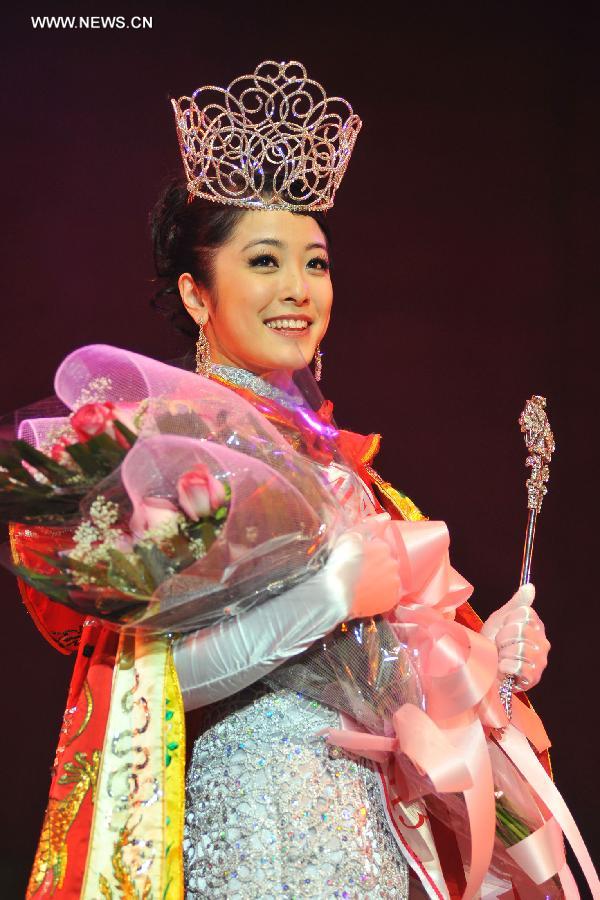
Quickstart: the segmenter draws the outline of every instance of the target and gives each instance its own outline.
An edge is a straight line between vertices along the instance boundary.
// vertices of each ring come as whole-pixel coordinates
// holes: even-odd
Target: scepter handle
[[[530,582],[531,566],[537,516],[537,510],[529,508],[523,555],[519,586],[523,585]],[[499,691],[501,701],[506,714],[509,720],[512,718],[512,697],[516,681],[515,675],[507,675],[502,682]]]
[[[523,555],[519,586],[530,582],[531,562],[532,558],[536,524],[537,518],[537,509],[529,509]]]

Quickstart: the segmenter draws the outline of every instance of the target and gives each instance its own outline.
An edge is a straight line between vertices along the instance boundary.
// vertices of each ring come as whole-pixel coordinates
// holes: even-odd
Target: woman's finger
[[[503,618],[502,623],[503,626],[513,623],[532,624],[536,624],[543,627],[540,619],[537,613],[532,607],[526,606],[520,606],[513,609],[509,610]]]
[[[495,641],[499,650],[506,646],[518,642],[522,642],[527,643],[535,647],[541,647],[547,642],[543,630],[528,624],[512,623],[503,627],[496,636]]]

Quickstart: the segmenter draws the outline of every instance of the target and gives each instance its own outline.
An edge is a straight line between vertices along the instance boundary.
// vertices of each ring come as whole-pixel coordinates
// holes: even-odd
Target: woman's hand
[[[499,671],[502,676],[510,674],[515,676],[515,690],[523,690],[531,688],[538,683],[547,664],[547,658],[550,644],[546,637],[543,623],[532,606],[536,591],[532,583],[528,583],[520,587],[506,604],[489,616],[482,628],[482,634],[496,642],[499,658]]]
[[[397,604],[401,585],[398,563],[389,540],[385,540],[384,533],[390,521],[389,514],[383,513],[365,518],[347,534],[349,539],[360,541],[362,548],[362,563],[353,591],[349,618],[360,618],[376,615],[389,611]]]
[[[397,601],[400,581],[389,544],[379,537],[382,517],[375,516],[341,535],[336,542],[326,563],[319,571],[303,581],[258,605],[218,624],[175,639],[173,653],[186,710],[216,702],[239,691],[263,677],[285,661],[302,652],[347,619],[373,615],[393,607]]]

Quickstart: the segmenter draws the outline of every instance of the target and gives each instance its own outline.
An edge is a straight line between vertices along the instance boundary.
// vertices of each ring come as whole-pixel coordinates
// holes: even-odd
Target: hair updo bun
[[[162,192],[150,215],[150,223],[156,280],[159,286],[151,302],[153,307],[168,317],[176,330],[191,337],[196,337],[198,329],[182,304],[177,281],[182,273],[189,272],[197,283],[212,289],[214,272],[213,263],[214,252],[227,241],[244,212],[243,208],[226,206],[196,197],[188,203],[188,193],[185,180],[178,178],[169,182]]]
[[[151,305],[167,317],[177,331],[193,338],[197,337],[198,328],[183,306],[178,287],[178,279],[182,273],[189,272],[196,282],[212,290],[214,278],[214,258],[216,251],[230,239],[237,224],[247,210],[242,207],[220,204],[203,198],[195,197],[189,202],[186,181],[180,177],[171,180],[162,191],[149,217],[153,250],[154,264],[158,288],[151,301]],[[301,215],[309,215],[315,218],[329,243],[329,232],[324,220],[324,213],[307,210],[297,212]]]

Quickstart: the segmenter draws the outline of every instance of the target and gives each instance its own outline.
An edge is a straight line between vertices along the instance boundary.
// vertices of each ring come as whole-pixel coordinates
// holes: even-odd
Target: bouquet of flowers
[[[61,531],[61,549],[39,555],[40,566],[12,565],[13,571],[40,592],[83,613],[99,617],[115,628],[141,628],[158,633],[178,632],[205,627],[236,614],[308,577],[324,564],[333,541],[348,524],[351,506],[342,507],[329,490],[322,460],[335,451],[327,429],[313,435],[309,410],[297,411],[298,402],[281,393],[281,402],[259,398],[305,435],[310,431],[313,459],[295,452],[274,426],[243,397],[209,379],[111,347],[84,347],[66,359],[56,374],[56,392],[71,414],[23,419],[17,439],[0,445],[0,518]]]

